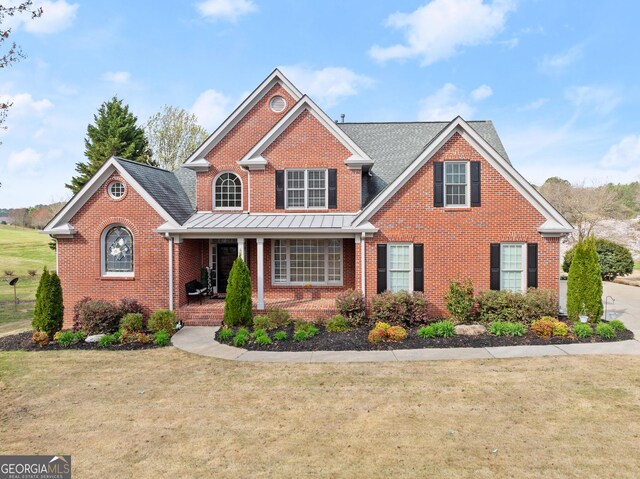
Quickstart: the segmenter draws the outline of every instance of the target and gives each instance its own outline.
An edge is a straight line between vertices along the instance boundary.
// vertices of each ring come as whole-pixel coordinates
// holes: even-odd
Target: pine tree
[[[47,268],[44,267],[38,286],[36,293],[36,298],[32,324],[32,328],[37,331],[43,331],[42,327],[44,323],[46,314],[46,306],[50,281],[50,274]]]
[[[577,321],[580,314],[587,314],[591,322],[598,322],[603,314],[602,297],[602,281],[600,267],[594,237],[589,237],[584,240],[579,240],[575,248],[573,260],[569,269],[567,295],[567,313],[570,320]]]
[[[252,290],[250,273],[242,258],[238,257],[234,262],[229,275],[227,286],[224,311],[224,321],[225,325],[233,327],[241,324],[249,326],[252,324]]]
[[[130,113],[128,105],[124,105],[116,96],[109,101],[103,103],[94,117],[94,124],[88,125],[85,141],[85,155],[88,160],[87,162],[78,162],[75,167],[78,175],[73,177],[70,183],[66,185],[74,194],[78,192],[111,156],[117,156],[137,162],[155,165],[152,161],[147,139],[143,128],[137,125],[137,117]]]

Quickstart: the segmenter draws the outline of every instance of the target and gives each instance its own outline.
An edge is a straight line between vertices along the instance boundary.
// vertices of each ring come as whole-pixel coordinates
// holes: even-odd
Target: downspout
[[[173,248],[174,242],[173,237],[169,236],[169,243],[168,241],[169,247],[168,263],[169,271],[169,310],[173,311],[174,307],[173,290]]]
[[[366,250],[365,245],[365,241],[366,235],[363,231],[361,234],[361,287],[363,296],[366,298],[366,272],[365,268],[366,266],[365,253]]]
[[[239,167],[243,170],[247,172],[247,213],[250,213],[251,209],[251,180],[250,169],[242,166]]]

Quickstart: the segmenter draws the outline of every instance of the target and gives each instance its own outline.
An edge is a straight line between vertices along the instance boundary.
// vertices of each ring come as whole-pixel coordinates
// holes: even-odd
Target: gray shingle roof
[[[186,192],[181,183],[173,172],[136,162],[120,158],[114,158],[140,185],[148,194],[152,196],[165,211],[177,222],[181,225],[189,219],[195,210]]]
[[[409,122],[405,123],[338,123],[339,127],[376,162],[371,170],[371,176],[363,175],[363,206],[376,196],[398,177],[437,135],[447,126],[450,122]],[[502,156],[509,162],[507,154],[491,121],[469,121],[469,125],[480,135]]]
[[[196,209],[196,171],[186,168],[180,167],[173,171],[174,174],[183,188],[189,199],[194,210]]]

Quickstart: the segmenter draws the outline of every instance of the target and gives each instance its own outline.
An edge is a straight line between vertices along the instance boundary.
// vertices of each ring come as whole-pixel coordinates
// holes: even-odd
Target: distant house
[[[13,218],[7,216],[4,216],[0,217],[0,224],[7,224],[9,225],[13,223]]]
[[[136,298],[149,309],[174,308],[187,324],[215,324],[222,319],[222,300],[208,299],[189,303],[185,285],[194,280],[202,282],[210,296],[224,296],[231,264],[237,256],[243,257],[251,272],[256,310],[285,306],[297,317],[311,318],[333,312],[335,296],[349,289],[361,290],[368,299],[385,290],[424,291],[435,315],[444,313],[444,297],[450,280],[460,277],[472,279],[476,289],[506,289],[521,291],[533,286],[558,290],[559,239],[573,228],[514,168],[491,121],[466,121],[459,117],[443,122],[336,123],[277,69],[259,85],[177,171],[172,172],[112,157],[44,229],[57,240],[58,268],[64,290],[66,327],[72,324],[73,305],[85,296],[105,299]]]

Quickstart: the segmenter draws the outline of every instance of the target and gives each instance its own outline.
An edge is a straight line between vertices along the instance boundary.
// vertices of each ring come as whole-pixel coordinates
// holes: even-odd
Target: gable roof
[[[569,233],[575,231],[570,223],[529,183],[515,169],[508,160],[499,153],[493,145],[478,132],[483,127],[475,128],[458,116],[444,127],[425,147],[414,160],[409,163],[376,197],[371,200],[354,221],[354,226],[367,222],[428,160],[457,132],[461,135],[517,190],[548,220],[539,229],[540,233],[556,234]],[[498,138],[496,133],[495,138],[489,135],[489,139],[494,141]]]
[[[276,68],[227,118],[186,160],[183,165],[184,167],[203,170],[211,166],[206,162],[205,157],[219,142],[245,115],[274,85],[279,84],[297,101],[302,97],[302,93],[284,76],[280,70]]]
[[[293,122],[297,118],[306,110],[311,114],[339,141],[352,153],[351,157],[344,162],[348,165],[369,166],[373,164],[373,161],[361,147],[355,142],[305,94],[271,129],[243,158],[237,162],[242,166],[263,165],[267,163],[262,154],[276,138],[286,130]]]
[[[93,194],[97,191],[112,174],[117,171],[138,194],[169,224],[177,227],[185,222],[194,212],[191,202],[177,178],[172,172],[155,167],[112,156],[91,178],[77,194],[73,196],[61,210],[45,227],[42,232],[53,235],[72,235],[76,230],[68,223]]]
[[[397,178],[426,147],[450,122],[390,122],[388,123],[338,123],[337,125],[373,159],[375,163],[371,170],[370,175],[363,177],[363,207],[367,204]],[[491,121],[471,121],[467,123],[482,136],[505,160],[509,161],[507,154]]]

